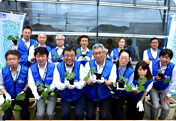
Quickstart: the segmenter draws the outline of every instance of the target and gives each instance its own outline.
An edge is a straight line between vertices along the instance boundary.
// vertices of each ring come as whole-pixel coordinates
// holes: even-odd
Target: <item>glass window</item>
[[[101,2],[112,2],[125,3],[133,3],[133,0],[98,0]]]
[[[91,30],[96,27],[97,21],[97,6],[93,5],[84,5],[70,4],[66,4],[46,3],[39,3],[33,2],[35,3],[27,2],[18,2],[18,9],[20,12],[27,13],[26,17],[25,22],[26,25],[30,25],[32,26],[34,31],[41,31],[39,30],[46,31],[54,31],[73,32],[78,31],[87,32]]]
[[[162,6],[167,6],[168,4],[168,0],[136,0],[136,3],[139,4],[149,5]]]
[[[10,1],[4,1],[0,2],[0,9],[4,10],[15,11],[16,11],[16,2]]]
[[[172,0],[170,0],[170,6],[175,7],[176,7],[176,1]]]
[[[116,33],[135,34],[144,34],[161,35],[165,35],[166,31],[166,29],[164,28],[162,28],[162,26],[166,26],[167,20],[164,20],[163,17],[165,18],[163,15],[164,10],[151,9],[133,8],[122,7],[108,6],[99,6],[99,13],[98,26],[99,24],[98,30],[99,28],[98,32]]]

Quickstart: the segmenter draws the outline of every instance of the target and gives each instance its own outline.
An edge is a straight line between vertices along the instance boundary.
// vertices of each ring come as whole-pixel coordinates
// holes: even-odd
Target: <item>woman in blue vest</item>
[[[132,85],[132,83],[134,75],[134,70],[131,66],[130,59],[130,54],[129,50],[125,49],[122,49],[119,54],[118,61],[116,67],[117,67],[116,71],[117,69],[116,75],[117,73],[117,78],[116,83],[117,81],[117,87],[119,88],[113,88],[113,90],[115,94],[112,95],[111,99],[110,108],[110,112],[113,119],[114,120],[123,120],[123,106],[125,103],[125,101],[127,98],[128,91],[127,93],[124,89],[120,89],[119,86],[120,81],[119,83],[118,81],[121,76],[122,77],[128,78],[128,80],[125,84],[125,85],[129,84]]]
[[[106,55],[106,59],[110,61],[112,61],[112,57],[113,56],[109,55],[110,51],[110,46],[108,44],[104,43],[103,45],[105,49]]]
[[[120,50],[124,49],[125,46],[127,42],[125,38],[121,37],[119,37],[117,41],[118,48],[114,48],[110,55],[112,56],[112,62],[116,63],[118,60],[118,58]]]
[[[127,106],[127,119],[130,120],[143,120],[144,114],[144,101],[146,96],[152,87],[153,85],[153,77],[151,73],[147,63],[144,61],[139,61],[136,66],[134,74],[133,87],[133,92],[130,92],[129,94],[128,101],[129,99]],[[138,79],[141,77],[146,77],[147,79],[147,81],[146,82],[142,84],[144,86],[145,90],[141,92],[139,91],[138,91],[137,87],[138,83]]]

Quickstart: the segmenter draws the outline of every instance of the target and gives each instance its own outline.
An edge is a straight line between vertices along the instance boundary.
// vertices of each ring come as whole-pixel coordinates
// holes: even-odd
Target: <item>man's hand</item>
[[[156,81],[162,81],[161,77],[157,76],[155,78]]]
[[[34,62],[35,60],[35,58],[33,56],[31,59],[31,62]]]
[[[170,99],[166,96],[161,100],[164,101],[164,106],[165,106],[167,102],[168,106],[170,106]]]

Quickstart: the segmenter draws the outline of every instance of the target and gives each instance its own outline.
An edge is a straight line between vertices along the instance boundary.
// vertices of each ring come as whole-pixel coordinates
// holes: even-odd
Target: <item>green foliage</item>
[[[7,37],[7,40],[13,40],[11,41],[17,40],[20,38],[18,36],[12,37],[14,36],[10,35]]]
[[[46,98],[45,103],[47,104],[49,102]]]
[[[7,100],[2,107],[1,110],[7,110],[11,105],[11,101]]]
[[[51,96],[52,96],[56,93],[53,92],[51,92]]]
[[[74,72],[70,73],[69,72],[68,70],[63,74],[68,75],[64,78],[68,80],[74,79],[76,74]]]
[[[14,108],[16,110],[22,110],[22,109],[19,105],[15,105]]]
[[[61,55],[57,55],[59,56],[54,56],[53,59],[54,60],[55,60],[59,57],[59,59]]]
[[[121,76],[118,81],[118,82],[122,83],[125,82],[125,84],[128,80],[128,78],[126,78],[122,76]]]
[[[38,46],[37,41],[34,45],[34,46]]]
[[[168,83],[168,81],[169,83],[171,79],[170,78],[166,78],[164,81],[164,84]]]
[[[16,97],[16,100],[20,101],[19,100],[25,101],[24,100],[26,96],[26,93],[21,93],[23,94],[19,93]]]
[[[159,69],[157,70],[157,74],[161,73],[163,71]]]
[[[47,92],[43,91],[42,94],[43,97],[46,98],[47,98],[48,94]]]
[[[95,73],[96,69],[95,71],[95,67],[91,68],[90,67],[89,73],[88,71],[86,78],[85,76],[84,81],[88,81],[89,78],[90,80],[90,74],[91,72]]]
[[[118,87],[115,85],[117,84],[113,82],[113,87]]]
[[[76,50],[76,54],[80,53],[81,51],[80,50]]]
[[[144,86],[140,85],[138,87],[138,91],[142,92],[143,91],[145,90]]]
[[[137,80],[138,86],[138,91],[142,92],[143,91],[145,90],[144,86],[141,85],[146,82],[147,82],[147,78],[145,77],[139,77],[138,82]]]
[[[125,91],[129,92],[133,92],[132,87],[130,84],[127,84],[125,88]]]

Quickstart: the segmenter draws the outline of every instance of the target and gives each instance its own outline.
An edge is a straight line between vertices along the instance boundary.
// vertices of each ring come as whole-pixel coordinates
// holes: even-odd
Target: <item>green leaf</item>
[[[76,52],[77,54],[81,52],[80,50],[76,50]]]
[[[40,85],[40,82],[38,80],[35,85],[36,86]]]
[[[34,46],[38,46],[37,42],[36,44],[35,42]]]
[[[113,86],[116,87],[116,83],[113,82]]]
[[[118,79],[121,80],[125,77],[122,76]]]
[[[20,38],[17,36],[15,36],[15,39],[18,40]]]
[[[44,84],[42,83],[40,83],[40,86],[44,86]]]
[[[2,106],[1,110],[7,110],[11,105],[10,101],[6,101],[4,105]]]
[[[161,73],[163,71],[159,69],[158,68],[157,73]]]
[[[84,79],[84,81],[88,81],[88,80],[90,77],[91,76],[86,76]]]
[[[68,75],[69,73],[69,71],[68,70],[63,74]]]
[[[45,87],[50,88],[50,85],[45,84]]]
[[[118,80],[118,82],[123,83],[121,80]]]
[[[53,96],[55,93],[53,92],[49,95]]]
[[[47,93],[51,92],[52,90],[49,88],[51,87],[47,88]]]
[[[116,94],[112,91],[110,91],[111,94]]]
[[[143,76],[142,76],[140,77],[139,77],[138,81],[142,81],[142,83],[145,83],[147,80],[147,78]]]
[[[7,40],[13,40],[12,34],[11,36],[10,34],[7,38]]]
[[[111,87],[107,86],[110,90],[112,90]]]
[[[74,78],[76,74],[73,72],[71,74],[70,72],[70,77],[73,78]]]
[[[39,86],[38,88],[39,92],[41,92],[45,89],[44,88],[43,86]]]
[[[94,72],[95,68],[96,67],[94,67],[89,70],[92,72]]]
[[[19,105],[15,105],[14,108],[16,110],[22,110],[22,109]]]
[[[140,92],[141,92],[145,90],[144,86],[140,85],[139,84],[138,89]]]
[[[42,94],[42,95],[45,99],[46,97],[47,99],[48,93],[43,91]]]
[[[170,78],[166,78],[164,81],[164,84],[168,83],[168,81],[169,83],[171,79]]]
[[[144,82],[139,80],[137,81],[138,85],[142,85],[143,83]]]
[[[127,84],[125,88],[125,91],[129,92],[133,92],[132,87],[130,84]]]
[[[25,97],[26,97],[26,93],[21,93],[23,94],[20,93],[16,96],[16,100],[20,100],[24,101]]]
[[[124,77],[123,80],[125,82],[129,81],[127,80],[129,79]]]
[[[47,100],[45,100],[46,105],[49,101]]]

